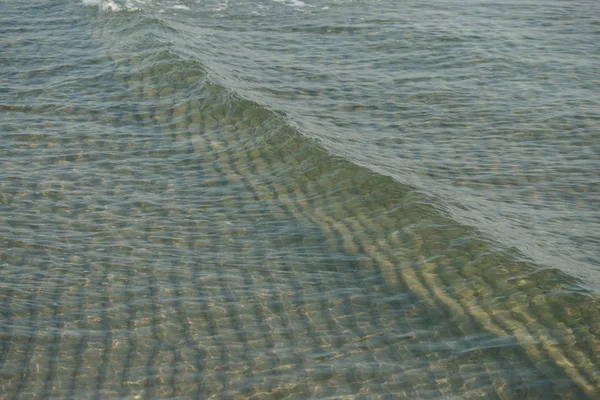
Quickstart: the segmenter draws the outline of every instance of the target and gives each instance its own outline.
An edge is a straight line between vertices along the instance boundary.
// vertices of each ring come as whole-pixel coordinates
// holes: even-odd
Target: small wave
[[[120,2],[112,0],[82,0],[83,4],[87,6],[93,6],[98,7],[101,11],[108,12],[134,11],[140,10],[140,6],[142,2],[134,2],[130,0]]]
[[[147,8],[151,3],[145,0],[82,0],[83,4],[87,6],[97,7],[104,12],[133,12],[142,10]],[[176,3],[170,4],[168,8],[177,11],[191,11],[190,7],[181,3],[175,2]],[[161,8],[154,11],[160,13],[165,12],[166,9]],[[156,4],[162,7],[162,4]]]
[[[301,0],[272,0],[275,2],[288,6],[296,8],[310,7],[311,6]]]

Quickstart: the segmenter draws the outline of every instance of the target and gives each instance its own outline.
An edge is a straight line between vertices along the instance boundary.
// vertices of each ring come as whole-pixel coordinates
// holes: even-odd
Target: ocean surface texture
[[[600,2],[596,0],[52,0],[0,0],[0,399],[493,399],[600,399]]]

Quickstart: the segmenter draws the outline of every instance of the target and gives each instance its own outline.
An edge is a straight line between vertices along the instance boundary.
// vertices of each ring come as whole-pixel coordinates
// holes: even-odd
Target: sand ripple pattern
[[[200,398],[259,399],[294,398],[407,398],[592,399],[600,397],[600,312],[598,298],[580,288],[577,281],[554,269],[543,270],[441,214],[421,192],[327,153],[288,124],[285,117],[211,82],[201,65],[181,58],[159,37],[147,37],[136,49],[109,42],[119,22],[105,16],[89,28],[89,42],[99,43],[95,58],[84,64],[98,73],[88,80],[67,80],[69,66],[44,70],[53,79],[40,78],[41,71],[29,71],[22,80],[39,80],[44,93],[21,89],[12,101],[0,100],[0,117],[5,128],[0,155],[0,193],[2,248],[0,252],[0,397],[8,399]],[[86,94],[69,101],[51,96],[69,92]]]

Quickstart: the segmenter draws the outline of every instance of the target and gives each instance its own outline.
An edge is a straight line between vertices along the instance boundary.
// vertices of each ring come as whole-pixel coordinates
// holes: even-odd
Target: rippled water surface
[[[395,2],[372,0],[107,0],[1,1],[0,5],[0,399],[272,398],[507,399],[600,398],[600,9],[596,1],[429,1]]]

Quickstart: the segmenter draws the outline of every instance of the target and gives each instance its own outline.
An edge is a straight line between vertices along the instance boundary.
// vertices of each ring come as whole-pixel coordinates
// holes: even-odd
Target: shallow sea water
[[[37,1],[0,3],[0,399],[226,398],[235,399],[331,398],[446,399],[594,399],[600,396],[599,142],[600,12],[595,2],[416,2],[400,5],[372,0],[266,1]]]

